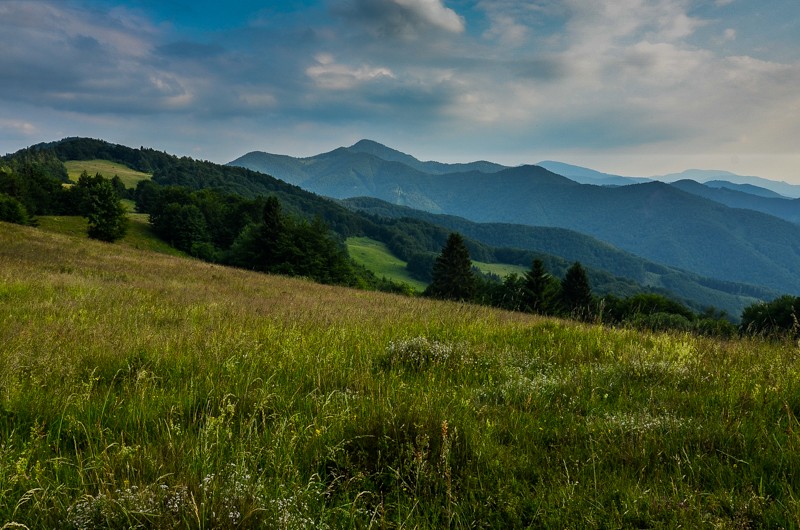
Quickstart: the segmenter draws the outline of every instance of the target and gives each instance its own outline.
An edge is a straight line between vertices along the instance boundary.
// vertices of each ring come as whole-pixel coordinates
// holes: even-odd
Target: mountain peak
[[[374,149],[391,149],[386,146],[376,141],[368,139],[362,139],[357,142],[348,148],[353,150]]]
[[[412,156],[386,146],[378,142],[367,139],[362,139],[346,149],[352,152],[369,154],[387,161],[391,161],[404,163],[408,165],[412,165],[420,161]]]

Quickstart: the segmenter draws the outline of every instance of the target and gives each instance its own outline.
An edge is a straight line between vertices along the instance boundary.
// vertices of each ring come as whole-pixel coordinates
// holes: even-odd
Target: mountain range
[[[584,263],[596,293],[626,296],[644,291],[656,292],[678,299],[700,312],[709,305],[724,310],[736,318],[745,307],[759,300],[773,299],[785,291],[757,284],[727,281],[647,260],[590,236],[569,229],[506,223],[478,223],[459,216],[435,214],[365,197],[343,200],[325,198],[266,174],[230,165],[226,166],[175,156],[149,148],[136,149],[88,138],[67,138],[57,142],[36,145],[5,157],[1,160],[36,159],[38,168],[57,180],[67,178],[63,162],[86,160],[106,160],[152,175],[153,181],[164,186],[180,186],[195,189],[210,189],[251,198],[268,195],[276,196],[288,213],[310,219],[319,217],[343,240],[350,237],[367,237],[383,243],[389,251],[419,272],[432,262],[453,230],[463,233],[471,255],[477,261],[529,267],[534,258],[543,259],[549,271],[560,278],[575,260]],[[381,167],[427,175],[427,179],[449,181],[454,195],[459,195],[459,181],[464,169],[471,178],[496,175],[503,178],[531,171],[530,167],[497,169],[497,165],[486,162],[458,165],[423,162],[418,167],[439,171],[436,175],[424,174],[399,161],[404,158],[395,154],[393,160],[378,159],[368,151],[381,150],[380,145],[363,141],[354,154],[348,147],[337,151]],[[540,168],[532,168],[544,178],[537,179],[554,187],[565,186],[570,190],[581,189],[581,185]],[[287,172],[307,176],[307,171],[291,157],[274,156]],[[329,153],[322,165],[348,167],[339,155]],[[588,188],[611,190],[616,188],[591,186]]]
[[[307,158],[297,158],[260,152],[249,153],[229,164],[265,173],[318,194],[339,199],[365,196],[431,213],[456,216],[480,223],[508,223],[532,226],[565,228],[591,236],[632,254],[660,264],[724,281],[752,284],[787,293],[800,293],[800,226],[795,224],[794,201],[778,197],[766,197],[737,190],[682,182],[673,185],[656,181],[620,185],[611,175],[591,173],[596,180],[611,179],[602,185],[581,183],[539,166],[506,167],[488,162],[457,164],[425,162],[372,141],[362,140],[354,145]],[[719,172],[706,173],[708,180],[718,180]]]

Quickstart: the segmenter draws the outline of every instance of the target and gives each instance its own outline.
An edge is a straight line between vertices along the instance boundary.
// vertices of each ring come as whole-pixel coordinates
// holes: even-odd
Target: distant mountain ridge
[[[449,164],[434,164],[438,173],[422,171],[432,163],[415,163],[413,168],[400,160],[410,160],[402,154],[373,142],[359,142],[353,146],[301,159],[263,153],[250,153],[230,163],[270,174],[318,194],[340,199],[365,196],[434,213],[456,215],[480,223],[508,223],[566,228],[589,235],[646,259],[720,280],[758,285],[789,293],[800,293],[800,226],[757,211],[734,208],[661,182],[652,182],[615,187],[581,184],[538,166],[522,166],[487,172],[479,171],[475,163],[457,167]]]
[[[468,163],[460,163],[450,164],[433,161],[423,162],[412,156],[401,152],[371,140],[361,140],[352,146],[346,149],[355,153],[366,153],[391,162],[399,162],[424,173],[437,174],[477,171],[485,173],[493,173],[505,169],[507,166],[485,161],[479,161]]]
[[[638,177],[629,177],[604,173],[588,168],[573,165],[555,161],[541,161],[537,165],[557,174],[564,176],[579,183],[586,184],[621,186],[653,181],[653,179]]]
[[[725,171],[715,170],[706,170],[690,169],[682,172],[651,177],[655,180],[666,182],[672,182],[689,179],[702,183],[721,180],[734,184],[755,186],[768,189],[780,195],[791,198],[800,198],[800,185],[791,184],[781,181],[775,181],[753,176],[744,176]]]
[[[670,184],[679,189],[733,208],[748,209],[768,214],[800,225],[800,199],[791,199],[775,194],[770,195],[770,190],[765,190],[766,194],[756,194],[739,190],[729,186],[711,187],[708,183],[702,184],[692,180],[680,180]],[[748,185],[745,189],[755,188]]]

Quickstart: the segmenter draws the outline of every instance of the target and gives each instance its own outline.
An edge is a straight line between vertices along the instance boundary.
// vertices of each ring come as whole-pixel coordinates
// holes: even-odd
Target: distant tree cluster
[[[118,177],[109,181],[98,174],[93,177],[84,172],[75,185],[69,185],[63,163],[49,150],[26,150],[0,163],[0,221],[35,225],[37,215],[81,215],[88,219],[88,237],[109,242],[114,241],[124,236],[127,228],[126,212],[120,201],[120,186],[123,194],[125,189]]]
[[[160,186],[150,181],[142,181],[138,185],[135,193],[138,211],[149,214],[151,227],[159,237],[173,246],[201,259],[264,272],[306,277],[322,283],[401,291],[402,287],[385,280],[378,280],[369,272],[353,263],[344,246],[319,217],[309,220],[285,213],[279,199],[273,196],[250,199],[209,189],[197,190],[176,186]]]
[[[608,296],[599,299],[593,294],[586,270],[579,262],[573,263],[560,280],[548,272],[542,259],[534,259],[529,270],[522,276],[513,273],[502,280],[483,275],[472,267],[468,249],[461,234],[452,233],[432,266],[432,282],[424,294],[436,298],[485,304],[512,310],[598,322],[613,325],[623,325],[656,331],[676,330],[708,335],[731,337],[737,332],[736,328],[724,315],[710,309],[703,314],[696,314],[684,305],[659,294],[641,293],[623,298]]]
[[[742,331],[750,335],[778,338],[787,338],[796,339],[800,338],[800,297],[784,295],[770,302],[752,304],[743,310],[741,325]]]

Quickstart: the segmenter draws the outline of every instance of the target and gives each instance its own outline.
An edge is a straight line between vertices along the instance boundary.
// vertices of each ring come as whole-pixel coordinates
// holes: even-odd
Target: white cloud
[[[434,26],[453,33],[460,33],[464,31],[465,27],[463,18],[451,9],[444,6],[441,0],[392,0],[397,4],[406,8],[416,14],[419,18]]]
[[[723,36],[723,41],[733,41],[737,38],[737,33],[735,29],[731,28],[728,28],[724,31]]]
[[[496,40],[506,46],[513,47],[518,47],[522,45],[526,42],[529,31],[528,27],[517,22],[512,16],[503,14],[497,14],[491,17],[491,27],[483,34],[484,38],[491,40]]]
[[[338,0],[333,11],[342,15],[347,19],[356,22],[374,37],[384,38],[388,37],[412,40],[435,31],[442,31],[452,34],[459,34],[465,31],[464,19],[453,10],[445,6],[441,0]]]
[[[17,133],[26,136],[31,136],[38,133],[38,129],[32,124],[26,121],[11,119],[0,119],[0,129],[10,129]]]
[[[315,57],[317,64],[306,69],[306,73],[315,83],[320,88],[331,90],[346,90],[354,88],[363,83],[384,78],[395,78],[394,74],[390,69],[382,67],[372,67],[364,65],[355,68],[347,65],[336,63],[334,57],[329,54],[320,54]]]

